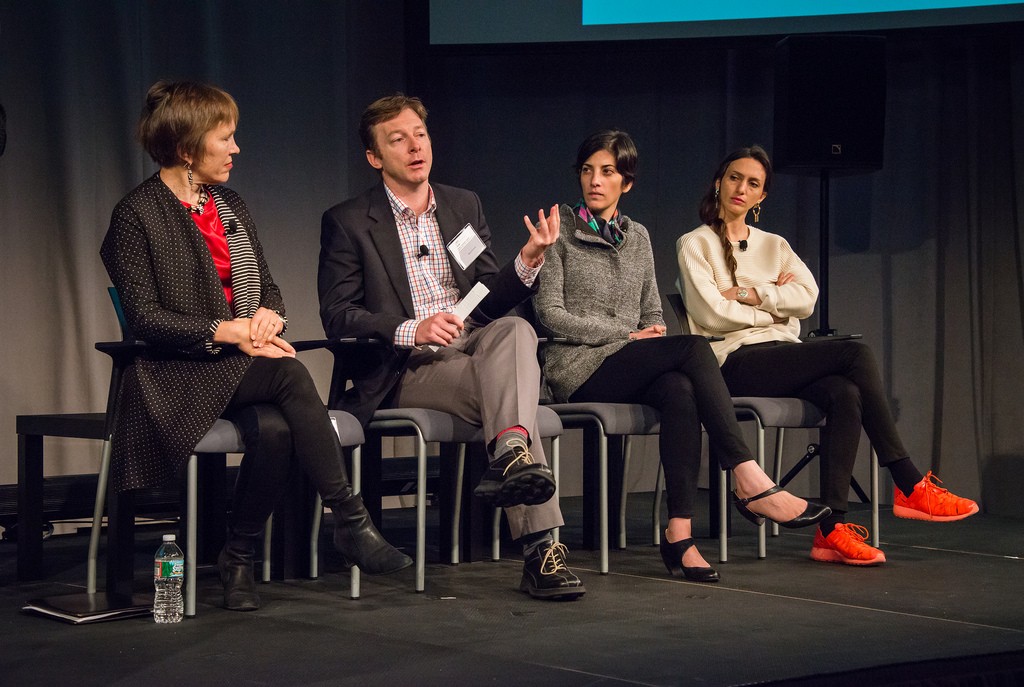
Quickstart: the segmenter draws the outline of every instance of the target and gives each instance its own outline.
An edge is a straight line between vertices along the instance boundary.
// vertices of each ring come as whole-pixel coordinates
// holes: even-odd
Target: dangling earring
[[[193,174],[190,163],[186,162],[184,165],[187,171],[187,179],[189,187],[189,191],[192,192],[194,187],[193,178]]]
[[[719,189],[720,188],[716,187],[715,192],[715,199],[716,209],[718,208],[719,200]]]
[[[760,210],[761,210],[759,202],[752,209],[753,214],[755,223],[759,222]]]

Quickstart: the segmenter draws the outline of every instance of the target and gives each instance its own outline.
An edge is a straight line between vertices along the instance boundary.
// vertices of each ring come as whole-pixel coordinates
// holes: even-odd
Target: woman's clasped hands
[[[284,321],[277,313],[264,307],[259,307],[252,318],[241,318],[221,322],[214,341],[234,344],[244,353],[253,357],[266,357],[270,358],[293,357],[297,354],[295,349],[279,335],[284,329]]]
[[[629,340],[635,340],[665,336],[667,330],[664,325],[652,325],[638,331],[631,332],[629,336]]]

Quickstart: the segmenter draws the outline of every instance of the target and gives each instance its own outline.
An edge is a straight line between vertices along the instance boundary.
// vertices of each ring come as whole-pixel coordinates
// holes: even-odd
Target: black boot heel
[[[663,536],[660,545],[660,550],[663,561],[670,574],[674,577],[681,577],[695,582],[710,583],[718,582],[720,578],[718,573],[713,567],[688,567],[682,565],[682,558],[685,552],[696,544],[692,538],[688,538],[675,542],[668,542],[667,536]]]
[[[411,558],[397,550],[387,542],[375,527],[359,495],[352,495],[347,498],[327,504],[333,511],[335,527],[333,540],[336,548],[343,556],[347,564],[359,566],[360,570],[369,575],[379,575],[393,573],[408,567],[413,562]]]
[[[244,612],[258,610],[261,604],[256,588],[253,569],[254,547],[251,539],[230,535],[228,540],[218,557],[217,564],[224,590],[224,607],[229,610]]]
[[[787,521],[777,521],[769,517],[755,513],[748,508],[748,504],[756,500],[770,496],[783,490],[780,486],[776,485],[761,493],[748,498],[740,498],[734,491],[735,505],[740,514],[755,525],[763,525],[766,519],[786,528],[801,528],[816,524],[831,514],[831,509],[827,506],[811,502],[808,503],[804,511],[796,517]]]

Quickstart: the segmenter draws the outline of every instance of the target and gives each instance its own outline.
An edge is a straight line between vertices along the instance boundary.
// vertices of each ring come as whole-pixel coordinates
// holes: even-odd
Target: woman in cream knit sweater
[[[677,254],[691,332],[724,338],[712,345],[730,393],[735,396],[800,397],[825,410],[828,420],[821,433],[821,499],[833,512],[820,523],[810,554],[814,560],[855,565],[877,565],[885,562],[884,552],[866,544],[867,528],[845,523],[851,477],[862,427],[878,453],[880,465],[888,468],[896,485],[894,514],[900,517],[941,522],[963,519],[978,511],[977,504],[940,488],[931,472],[922,477],[902,444],[886,400],[875,360],[868,346],[849,340],[800,343],[800,320],[811,315],[819,292],[812,274],[783,237],[747,225],[746,216],[752,210],[756,223],[771,180],[771,162],[763,149],[756,145],[732,153],[721,162],[701,203],[700,216],[704,224],[677,240]]]
[[[791,528],[815,524],[829,511],[779,490],[753,459],[740,434],[729,395],[707,341],[701,336],[666,337],[650,239],[645,227],[618,212],[619,199],[634,185],[637,155],[633,140],[622,131],[601,131],[587,138],[578,149],[576,167],[583,197],[577,204],[560,206],[560,238],[547,252],[534,302],[538,322],[545,331],[566,339],[565,343],[550,343],[545,349],[545,373],[557,401],[643,403],[655,407],[661,413],[660,456],[665,469],[670,517],[660,553],[670,574],[701,582],[714,582],[720,579],[693,544],[691,527],[701,452],[701,423],[706,428],[725,468],[734,471],[740,512],[755,521],[765,516]]]

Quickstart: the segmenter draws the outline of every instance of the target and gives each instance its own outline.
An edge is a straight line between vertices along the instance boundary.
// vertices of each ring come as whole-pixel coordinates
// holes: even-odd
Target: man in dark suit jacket
[[[503,316],[534,293],[545,249],[558,239],[558,207],[539,213],[537,225],[524,218],[530,238],[514,260],[500,267],[490,247],[490,234],[478,196],[470,191],[428,182],[433,153],[426,127],[426,111],[419,99],[398,94],[377,100],[363,113],[360,130],[369,163],[381,172],[382,182],[359,196],[331,208],[323,214],[318,281],[321,318],[328,337],[376,338],[392,344],[358,359],[346,360],[344,372],[336,364],[329,406],[350,411],[366,423],[378,407],[426,407],[448,412],[484,427],[491,463],[474,493],[489,503],[505,509],[513,536],[523,543],[525,557],[521,589],[538,598],[577,598],[586,592],[581,582],[566,566],[564,545],[553,543],[551,530],[563,523],[540,440],[534,441],[540,378],[533,328],[520,318]],[[487,286],[488,293],[465,321],[451,310],[477,283]]]

